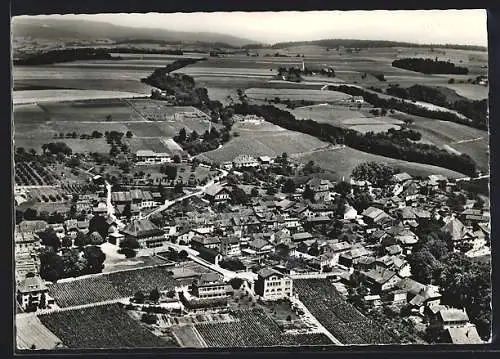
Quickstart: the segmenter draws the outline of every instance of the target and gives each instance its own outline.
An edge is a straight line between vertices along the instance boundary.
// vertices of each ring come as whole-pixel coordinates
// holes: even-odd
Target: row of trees
[[[181,147],[191,155],[195,155],[201,153],[217,149],[221,145],[229,141],[230,137],[229,130],[226,126],[219,131],[213,126],[209,132],[207,129],[201,137],[194,129],[188,136],[184,127],[181,129],[174,139]]]
[[[323,123],[318,123],[312,120],[296,120],[291,113],[269,105],[234,104],[234,112],[244,115],[254,114],[262,117],[272,123],[291,130],[308,134],[332,143],[341,143],[359,150],[384,156],[414,162],[429,164],[443,167],[463,173],[471,176],[475,174],[475,162],[466,154],[456,155],[448,152],[433,145],[414,143],[405,138],[394,138],[387,132],[378,134],[370,133],[364,134],[350,129],[346,129]]]
[[[47,247],[41,250],[40,255],[40,275],[43,279],[54,282],[63,278],[74,277],[89,274],[100,273],[104,267],[105,255],[99,247],[94,245],[76,248],[65,248],[61,250],[61,254],[56,253],[51,247]]]
[[[441,61],[437,59],[423,58],[403,58],[401,59],[397,59],[392,62],[392,66],[426,74],[468,74],[469,70],[465,67],[460,67],[449,61]]]
[[[97,60],[120,59],[117,57],[113,57],[106,49],[86,48],[71,48],[69,49],[57,49],[28,55],[20,59],[14,60],[14,65],[41,65],[66,62],[81,60]]]
[[[452,112],[444,111],[432,110],[407,101],[400,100],[393,98],[388,99],[379,97],[377,94],[367,91],[361,88],[347,85],[329,85],[329,90],[339,91],[354,96],[363,96],[364,100],[376,107],[392,109],[407,113],[413,115],[440,120],[453,122],[462,124],[485,130],[487,129],[486,122],[483,122],[472,119],[466,119]],[[481,106],[476,104],[473,106]],[[460,107],[464,105],[456,105]]]
[[[470,100],[466,98],[461,98],[454,101],[449,100],[447,96],[438,88],[416,84],[408,88],[404,88],[399,86],[390,86],[386,89],[386,93],[389,95],[416,101],[422,101],[451,109],[460,113],[474,121],[476,127],[484,129],[487,129],[488,113],[488,104],[486,99],[482,100]]]

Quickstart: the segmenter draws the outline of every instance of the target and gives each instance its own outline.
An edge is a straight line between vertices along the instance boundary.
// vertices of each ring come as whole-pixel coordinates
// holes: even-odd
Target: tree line
[[[336,144],[343,144],[362,151],[393,158],[443,167],[472,176],[475,175],[475,163],[467,154],[456,155],[432,145],[411,142],[406,136],[394,137],[388,132],[376,134],[370,132],[365,134],[350,129],[346,129],[323,123],[318,123],[312,120],[297,120],[290,112],[282,110],[270,105],[260,105],[234,104],[235,113],[246,115],[255,115],[263,117],[267,121],[287,129],[311,135],[328,142]]]
[[[435,60],[428,58],[403,58],[401,59],[397,59],[392,62],[392,66],[426,74],[468,74],[469,70],[465,67],[456,66],[454,63],[447,61]]]
[[[362,96],[365,101],[376,107],[387,108],[396,110],[413,115],[440,120],[453,122],[484,130],[487,130],[487,126],[486,122],[478,121],[471,119],[465,119],[454,113],[446,111],[442,111],[432,110],[407,101],[395,99],[395,98],[386,99],[382,98],[376,94],[368,91],[361,88],[347,85],[329,85],[328,89],[330,90],[339,91],[354,96]]]
[[[86,48],[71,48],[69,49],[61,49],[51,50],[44,52],[27,55],[20,59],[14,60],[14,65],[41,65],[66,62],[81,60],[102,60],[121,59],[118,57],[113,57],[106,49]]]
[[[464,98],[454,101],[449,101],[446,96],[437,88],[417,84],[407,88],[396,86],[390,86],[386,89],[386,93],[389,95],[416,101],[422,101],[451,109],[456,111],[471,119],[473,122],[475,127],[487,130],[488,112],[488,107],[487,100],[471,100]]]

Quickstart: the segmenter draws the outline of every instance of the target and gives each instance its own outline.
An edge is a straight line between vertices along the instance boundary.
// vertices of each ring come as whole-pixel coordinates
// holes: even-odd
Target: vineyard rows
[[[238,321],[225,323],[206,323],[194,325],[209,347],[246,347],[279,346],[316,345],[332,344],[328,338],[322,334],[302,334],[298,335],[284,334],[276,323],[269,317],[265,313],[262,309],[234,310],[230,313],[239,320]]]
[[[112,304],[87,308],[40,315],[39,318],[44,325],[59,338],[61,339],[64,344],[70,348],[87,349],[157,348],[174,346],[172,344],[156,336],[146,329],[137,321],[131,318],[124,309],[117,304]]]
[[[49,293],[60,307],[69,307],[79,305],[94,303],[133,296],[136,292],[140,290],[146,293],[156,288],[161,291],[173,289],[177,283],[168,273],[168,267],[163,266],[161,267],[156,267],[117,272],[71,281],[52,284],[49,285]]]
[[[312,314],[332,335],[345,344],[395,344],[395,339],[381,327],[371,320],[367,318],[354,307],[345,301],[327,279],[302,279],[294,281],[294,287],[300,299]]]

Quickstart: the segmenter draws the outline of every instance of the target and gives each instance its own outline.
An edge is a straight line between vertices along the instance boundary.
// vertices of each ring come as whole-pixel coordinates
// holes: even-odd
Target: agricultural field
[[[136,320],[132,319],[125,309],[117,304],[111,304],[80,309],[56,312],[39,316],[41,322],[63,341],[64,345],[70,348],[87,349],[113,349],[136,348],[152,348],[175,347],[174,343],[157,337]]]
[[[489,91],[488,87],[483,86],[479,85],[467,84],[448,84],[445,86],[455,91],[459,95],[467,98],[473,100],[482,100],[488,98]]]
[[[163,265],[158,267],[142,268],[109,273],[70,281],[64,281],[49,285],[49,294],[56,300],[56,304],[63,308],[85,304],[96,303],[105,301],[133,296],[136,292],[140,290],[148,292],[155,288],[162,290],[173,289],[177,282],[168,273],[171,269]]]
[[[387,116],[375,116],[369,113],[366,108],[358,108],[355,106],[349,107],[345,106],[325,105],[310,106],[299,107],[290,111],[297,119],[311,119],[320,123],[327,123],[335,126],[355,130],[363,133],[370,132],[384,132],[392,128],[399,129],[403,123],[403,121]]]
[[[460,178],[465,176],[463,174],[440,167],[412,162],[394,159],[369,153],[356,150],[348,147],[341,148],[320,150],[302,155],[292,156],[291,157],[303,163],[306,163],[312,160],[315,164],[332,173],[332,179],[340,180],[349,178],[354,168],[360,163],[372,161],[385,163],[399,169],[402,172],[407,172],[414,176],[427,176],[431,174],[441,174],[449,178]]]
[[[448,150],[448,151],[468,154],[476,163],[479,170],[484,171],[489,171],[489,136],[488,132],[453,122],[430,119],[398,113],[390,116],[402,120],[409,119],[415,121],[408,127],[422,133],[422,142],[430,143]]]
[[[320,323],[336,338],[344,344],[397,344],[397,340],[394,338],[381,327],[361,314],[356,308],[346,302],[329,281],[325,279],[317,279],[307,280],[294,280],[294,286],[299,298]]]
[[[250,88],[245,90],[245,93],[250,100],[269,100],[277,98],[281,100],[302,100],[320,102],[341,102],[349,100],[352,96],[342,93],[342,92],[307,89],[282,89],[260,88]]]
[[[142,95],[149,95],[151,92],[151,87],[140,82],[140,79],[149,75],[152,72],[146,68],[125,69],[121,68],[110,71],[107,69],[101,69],[93,67],[86,68],[66,67],[59,64],[54,65],[32,66],[17,66],[13,68],[13,85],[15,91],[26,89],[27,90],[36,90],[37,88],[60,89],[93,90],[101,90],[130,92]]]
[[[96,100],[75,101],[67,102],[59,102],[39,105],[49,116],[51,121],[58,122],[68,121],[73,122],[103,122],[107,121],[107,116],[111,116],[110,122],[118,122],[137,121],[142,120],[141,116],[134,111],[125,100],[119,99],[100,99]]]
[[[24,104],[28,104],[45,102],[64,101],[74,101],[92,99],[108,99],[125,98],[142,97],[139,94],[130,92],[118,91],[88,90],[58,89],[53,89],[49,90],[33,90],[13,91],[13,105]]]
[[[16,348],[22,350],[27,350],[32,348],[33,346],[37,349],[55,349],[58,344],[62,343],[62,341],[48,329],[42,323],[36,315],[32,314],[27,315],[23,314],[21,315],[17,315],[15,319],[16,333]]]
[[[232,132],[233,138],[221,148],[204,153],[202,157],[217,162],[230,161],[240,154],[246,154],[254,156],[259,156],[264,155],[275,156],[284,152],[291,154],[297,154],[328,146],[328,144],[314,137],[296,132],[287,130],[281,127],[264,122],[260,124],[256,123],[235,123],[232,128]],[[239,134],[236,137],[235,133]]]
[[[201,134],[208,130],[209,124],[205,114],[192,107],[166,106],[164,102],[155,100],[125,100],[121,99],[107,100],[100,100],[43,103],[39,105],[24,105],[16,106],[14,111],[15,127],[14,137],[16,145],[28,149],[34,149],[40,153],[42,145],[51,142],[64,141],[75,153],[92,152],[108,153],[110,149],[104,138],[81,139],[80,135],[90,135],[94,130],[103,133],[107,131],[132,132],[133,137],[123,139],[133,152],[143,149],[148,149],[158,152],[169,152],[180,149],[171,139],[184,127],[188,132],[196,131]],[[57,138],[62,135],[66,137],[75,131],[77,138]],[[220,129],[222,125],[213,123],[213,127]],[[195,113],[194,117],[186,114]]]
[[[296,337],[295,335],[285,335],[276,323],[261,309],[255,308],[256,309],[236,310],[231,312],[232,316],[236,318],[236,321],[224,323],[207,323],[194,325],[209,347],[247,347],[280,346],[291,346],[302,345],[306,342],[310,342],[311,345],[319,345],[332,344],[329,339],[322,335],[314,334],[309,338],[307,334]]]

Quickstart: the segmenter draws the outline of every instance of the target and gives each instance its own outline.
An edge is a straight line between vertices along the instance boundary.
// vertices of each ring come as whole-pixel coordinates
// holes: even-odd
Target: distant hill
[[[282,42],[272,45],[272,48],[281,49],[294,46],[315,45],[330,48],[344,47],[355,48],[393,47],[413,47],[417,48],[426,47],[444,48],[457,49],[483,51],[487,51],[487,48],[483,46],[451,44],[419,44],[406,42],[402,42],[382,40],[368,40],[346,39],[325,39],[321,40],[292,42]]]
[[[24,18],[13,18],[12,23],[12,30],[13,38],[19,38],[30,37],[34,39],[46,40],[63,41],[82,40],[87,41],[108,39],[117,42],[136,41],[171,42],[208,43],[216,43],[219,47],[225,43],[231,47],[240,47],[244,45],[255,43],[255,41],[224,34],[205,32],[200,33],[194,32],[185,32],[162,29],[148,28],[139,28],[115,25],[103,22],[83,20],[53,19],[34,18],[22,17]]]

